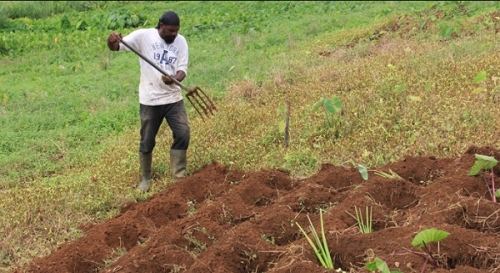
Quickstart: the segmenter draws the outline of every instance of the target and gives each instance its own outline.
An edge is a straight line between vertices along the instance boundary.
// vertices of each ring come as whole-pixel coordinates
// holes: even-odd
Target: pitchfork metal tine
[[[208,96],[199,87],[195,87],[192,92],[189,93],[199,104],[202,108],[205,113],[208,117],[208,113],[206,110],[208,109],[210,112],[210,114],[214,115],[212,109],[216,110],[215,106]]]
[[[194,104],[190,97],[192,96],[190,94],[189,96],[189,92],[186,96],[190,103],[196,111],[199,114],[203,121],[205,121],[204,117],[203,116],[199,110],[198,109],[195,103]]]
[[[194,88],[198,91],[200,91],[203,96],[202,96],[199,94],[198,94],[201,99],[207,107],[212,115],[214,115],[212,109],[216,111],[217,109],[214,103],[213,102],[206,94],[202,89],[197,86]]]
[[[198,111],[198,107],[201,108],[206,116],[209,116],[209,112],[207,110],[208,106],[205,101],[201,98],[197,91],[194,91],[189,93],[185,96],[187,96],[189,100],[191,96],[192,97],[194,102],[195,102],[193,105],[200,114],[200,112]],[[191,99],[190,102],[192,102]],[[213,116],[213,113],[212,114]]]

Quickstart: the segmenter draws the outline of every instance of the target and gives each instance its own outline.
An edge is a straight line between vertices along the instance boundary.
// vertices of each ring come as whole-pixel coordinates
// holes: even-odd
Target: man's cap
[[[164,25],[179,26],[180,26],[180,20],[178,16],[175,12],[171,11],[168,11],[164,13],[159,20],[156,28],[158,29],[160,27],[160,23]]]

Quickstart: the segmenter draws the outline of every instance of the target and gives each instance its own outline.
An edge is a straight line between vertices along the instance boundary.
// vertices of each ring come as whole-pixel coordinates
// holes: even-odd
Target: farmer
[[[113,51],[130,51],[128,47],[121,43],[120,38],[129,45],[156,64],[170,76],[165,76],[144,60],[140,58],[140,72],[141,70],[139,89],[140,117],[141,121],[139,155],[142,180],[137,188],[142,191],[147,191],[150,187],[152,176],[152,153],[156,143],[155,139],[160,126],[165,118],[173,134],[173,141],[170,151],[170,166],[172,178],[176,181],[183,177],[186,169],[187,162],[186,158],[190,139],[190,129],[180,87],[175,84],[169,77],[175,78],[179,82],[186,78],[188,61],[188,46],[185,38],[178,33],[180,26],[180,20],[177,14],[171,10],[161,16],[156,28],[139,29],[122,38],[118,33],[112,31],[107,40],[107,47]]]

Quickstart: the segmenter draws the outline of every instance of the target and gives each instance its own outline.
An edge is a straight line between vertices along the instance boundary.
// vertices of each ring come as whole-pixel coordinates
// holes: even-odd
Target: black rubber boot
[[[187,163],[187,150],[175,150],[171,149],[170,152],[170,158],[171,174],[174,182],[176,182],[184,177],[186,169]]]
[[[142,176],[142,180],[139,186],[138,185],[138,189],[142,191],[146,191],[149,189],[152,177],[152,153],[147,154],[139,153],[140,161],[141,172]]]

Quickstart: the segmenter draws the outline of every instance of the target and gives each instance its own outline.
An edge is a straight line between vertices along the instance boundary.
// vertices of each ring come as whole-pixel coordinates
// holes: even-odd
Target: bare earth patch
[[[102,224],[84,226],[86,236],[62,246],[46,257],[35,259],[31,265],[17,272],[214,272],[327,272],[320,264],[295,223],[308,227],[307,214],[319,228],[319,209],[325,209],[324,222],[331,253],[335,260],[335,267],[349,272],[368,272],[363,266],[376,256],[386,260],[390,268],[408,272],[420,272],[424,260],[417,255],[405,254],[404,249],[412,249],[411,241],[419,231],[429,228],[441,229],[451,234],[432,250],[442,268],[427,267],[426,272],[458,272],[462,273],[495,272],[500,266],[499,230],[500,226],[500,205],[491,201],[482,177],[471,177],[467,175],[475,160],[476,153],[500,158],[500,153],[493,148],[471,146],[460,158],[409,157],[380,169],[385,172],[394,171],[404,180],[382,178],[371,171],[369,181],[364,181],[357,169],[326,165],[314,175],[304,179],[294,179],[284,172],[276,170],[264,170],[253,173],[247,173],[214,163],[166,189],[144,202],[124,204],[120,215]],[[360,208],[373,207],[373,233],[360,234],[355,221],[348,213],[354,214],[354,206]],[[500,169],[495,169],[496,176],[500,176]]]

